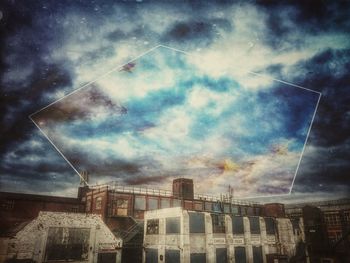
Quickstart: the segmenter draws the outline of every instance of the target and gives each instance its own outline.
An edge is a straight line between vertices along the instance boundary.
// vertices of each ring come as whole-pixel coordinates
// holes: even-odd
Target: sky
[[[234,188],[235,197],[292,193],[280,200],[330,199],[348,197],[350,190],[349,179],[346,173],[349,169],[349,96],[350,23],[348,2],[291,1],[115,1],[5,1],[0,6],[0,51],[1,133],[0,191],[9,191],[74,196],[80,180],[75,171],[88,170],[92,184],[115,180],[125,185],[145,185],[169,189],[171,180],[183,176],[193,178],[197,193],[219,194],[226,191],[229,185]]]

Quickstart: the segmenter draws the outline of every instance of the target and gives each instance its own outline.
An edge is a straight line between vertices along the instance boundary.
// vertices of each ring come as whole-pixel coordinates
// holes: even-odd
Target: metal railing
[[[128,186],[120,185],[117,181],[113,181],[107,183],[90,186],[90,189],[107,189],[110,191],[122,193],[138,194],[165,197],[173,197],[172,191],[163,189],[151,188],[144,186]],[[207,194],[194,194],[194,200],[218,202],[230,203],[231,204],[236,205],[257,206],[262,204],[255,202],[237,199],[230,198],[224,195],[218,196]]]

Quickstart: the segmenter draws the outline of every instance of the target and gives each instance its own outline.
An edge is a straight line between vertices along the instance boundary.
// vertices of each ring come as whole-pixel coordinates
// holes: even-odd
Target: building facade
[[[167,262],[165,263],[179,262],[183,263],[226,262],[246,263],[287,262],[295,255],[298,242],[304,242],[304,237],[303,232],[295,234],[291,220],[287,218],[281,218],[254,216],[245,216],[229,214],[192,211],[178,207],[176,208],[169,208],[151,211],[146,212],[144,224],[145,231],[144,240],[143,263],[150,263]],[[300,220],[300,229],[304,229]]]

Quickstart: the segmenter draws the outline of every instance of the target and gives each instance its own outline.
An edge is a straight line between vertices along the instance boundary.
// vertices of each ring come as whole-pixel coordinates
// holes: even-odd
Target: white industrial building
[[[102,220],[99,215],[80,213],[40,212],[37,218],[29,222],[12,237],[3,238],[0,245],[6,253],[2,258],[2,262],[34,262],[38,263],[63,261],[93,263],[116,263],[121,262],[121,257],[122,239],[116,238]]]
[[[186,263],[205,263],[218,262],[253,263],[286,262],[296,253],[296,247],[298,242],[304,240],[302,220],[298,222],[299,226],[296,228],[288,218],[279,218],[252,216],[237,216],[220,213],[198,212],[186,210],[180,207],[169,208],[150,211],[145,212],[144,231],[144,241],[143,262],[146,263],[173,263],[177,262]]]

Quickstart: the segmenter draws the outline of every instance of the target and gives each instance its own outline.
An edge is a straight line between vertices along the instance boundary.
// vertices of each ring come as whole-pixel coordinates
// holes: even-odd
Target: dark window
[[[158,250],[156,249],[147,249],[145,250],[146,258],[145,262],[148,263],[158,263]]]
[[[224,204],[224,212],[226,213],[230,213],[230,205],[228,204]]]
[[[253,246],[253,263],[263,263],[262,247],[260,245],[259,247]]]
[[[255,215],[260,216],[261,214],[261,209],[257,207],[255,209]]]
[[[189,213],[189,217],[190,233],[205,233],[205,229],[204,214],[202,213]]]
[[[239,216],[233,216],[232,219],[232,226],[233,234],[244,234],[244,228],[243,217]]]
[[[232,206],[231,208],[232,210],[232,214],[237,215],[241,214],[240,213],[240,207],[236,206]]]
[[[151,220],[147,220],[147,232],[145,233],[150,234],[159,234],[159,219],[149,219]]]
[[[205,263],[206,261],[206,254],[204,253],[191,253],[190,256],[190,262],[193,263]]]
[[[158,199],[153,198],[149,198],[148,201],[148,210],[154,210],[158,209]]]
[[[225,216],[220,214],[211,214],[212,221],[213,233],[225,233]]]
[[[213,212],[222,212],[221,205],[221,204],[217,202],[218,203],[213,203]]]
[[[265,218],[266,231],[267,235],[274,235],[275,233],[275,222],[273,218]]]
[[[119,199],[115,201],[115,215],[122,216],[127,216],[128,214],[128,200],[126,199]]]
[[[165,263],[180,263],[180,251],[178,250],[167,250],[166,248],[165,253]]]
[[[246,254],[245,247],[236,247],[234,248],[235,254],[235,263],[246,263]]]
[[[79,207],[78,206],[74,206],[72,207],[71,208],[71,212],[75,213],[79,212]]]
[[[212,211],[212,203],[210,202],[205,202],[205,210],[208,211]]]
[[[260,228],[259,217],[249,217],[250,226],[250,230],[251,234],[260,234]]]
[[[1,204],[2,211],[3,210],[12,210],[14,207],[15,201],[13,200],[3,200]]]
[[[115,263],[116,261],[116,253],[99,253],[98,255],[98,259],[97,263]]]
[[[146,201],[144,196],[136,196],[135,199],[135,210],[146,210]]]
[[[172,217],[170,218],[166,218],[166,233],[169,234],[179,234],[180,232],[180,217]]]
[[[216,263],[227,263],[228,259],[227,261],[227,249],[225,248],[217,248],[216,251]]]
[[[247,210],[247,215],[249,216],[253,216],[254,214],[254,208],[252,207],[248,207]]]
[[[71,228],[57,227],[49,228],[46,249],[46,257],[45,255],[47,261],[54,260],[59,260],[72,261],[70,260],[79,261],[88,260],[90,229],[86,228]]]

